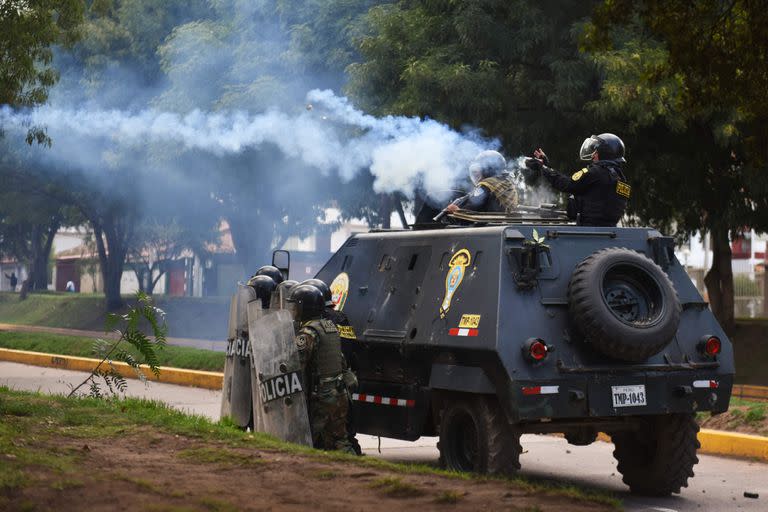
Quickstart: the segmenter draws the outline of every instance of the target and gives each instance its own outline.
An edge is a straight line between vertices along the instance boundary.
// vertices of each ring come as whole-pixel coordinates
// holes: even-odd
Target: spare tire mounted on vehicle
[[[657,353],[673,339],[678,327],[681,309],[677,294],[669,278],[657,264],[641,253],[624,248],[609,248],[594,253],[582,261],[576,267],[569,283],[569,310],[572,322],[590,344],[598,351],[610,357],[634,362],[642,361]]]

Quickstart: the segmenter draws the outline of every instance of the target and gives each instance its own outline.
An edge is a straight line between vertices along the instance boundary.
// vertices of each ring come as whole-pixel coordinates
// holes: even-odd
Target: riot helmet
[[[281,271],[277,268],[271,265],[266,265],[261,267],[254,273],[254,277],[256,276],[265,275],[273,279],[273,281],[277,284],[281,283],[284,279]]]
[[[290,294],[291,289],[299,283],[294,280],[285,280],[277,285],[272,295],[272,309],[284,309],[284,303],[287,299]]]
[[[323,314],[325,301],[321,292],[317,287],[307,284],[299,284],[291,289],[290,295],[287,301],[294,304],[295,310],[296,320],[302,322],[318,318]]]
[[[491,150],[487,150],[479,153],[469,165],[469,171],[470,177],[474,185],[477,186],[479,182],[486,178],[494,176],[503,173],[506,169],[506,160],[499,152]]]
[[[308,279],[300,283],[303,285],[306,284],[314,286],[320,290],[322,294],[325,301],[325,306],[328,307],[333,306],[332,295],[330,288],[326,283],[319,279],[314,278],[312,279]]]
[[[624,143],[618,136],[608,133],[604,133],[596,136],[592,135],[584,141],[581,147],[579,156],[581,160],[591,161],[596,151],[600,160],[613,160],[621,162],[626,162],[624,157],[625,149]]]
[[[263,309],[268,309],[270,306],[271,295],[277,286],[274,280],[270,277],[266,275],[258,275],[251,277],[246,284],[255,290],[256,295],[262,302]]]

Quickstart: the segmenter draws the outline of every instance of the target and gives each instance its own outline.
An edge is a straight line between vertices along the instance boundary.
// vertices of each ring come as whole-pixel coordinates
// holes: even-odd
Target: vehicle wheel
[[[699,427],[693,414],[673,414],[649,417],[643,421],[641,428],[636,431],[617,432],[611,436],[615,445],[614,456],[618,462],[618,470],[623,476],[624,483],[628,485],[633,493],[654,496],[666,496],[672,493],[679,493],[682,487],[687,487],[687,479],[694,476],[693,467],[698,461],[696,451],[700,446],[697,437]]]
[[[643,254],[624,248],[609,248],[592,254],[577,265],[571,278],[569,286],[569,311],[572,322],[596,350],[612,358],[635,362],[642,361],[657,353],[672,340],[676,333],[679,323],[681,308],[677,294],[670,280],[661,268]]]
[[[522,450],[519,441],[520,435],[508,424],[496,399],[483,397],[452,400],[442,414],[440,426],[440,438],[439,445],[441,466],[447,469],[464,472],[469,471],[492,474],[512,474],[520,469],[519,456]]]

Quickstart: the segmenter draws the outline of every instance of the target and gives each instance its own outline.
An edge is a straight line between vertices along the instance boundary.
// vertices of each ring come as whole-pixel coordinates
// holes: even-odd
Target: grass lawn
[[[31,293],[25,301],[20,301],[18,293],[0,292],[0,323],[32,325],[98,331],[104,330],[106,306],[104,296],[99,294],[79,294],[56,292]],[[209,339],[225,339],[228,318],[229,297],[176,297],[158,296],[154,298],[156,305],[165,311],[169,328],[168,336]],[[134,302],[134,296],[123,297],[129,304]]]
[[[92,349],[95,340],[87,338],[40,333],[28,333],[0,331],[0,348],[4,348],[85,357],[96,357]],[[166,345],[164,349],[158,352],[160,365],[180,368],[211,371],[223,371],[225,358],[225,353],[186,347]],[[136,357],[136,352],[130,352]]]
[[[479,510],[502,508],[535,511],[598,511],[619,509],[620,503],[608,493],[553,482],[514,478],[490,478],[445,472],[429,466],[395,464],[371,457],[356,457],[283,443],[261,434],[245,433],[227,424],[215,424],[202,417],[187,415],[159,403],[133,399],[107,400],[53,396],[13,391],[0,386],[0,510],[112,510],[118,503],[132,510],[240,510],[251,508],[390,510],[395,508],[436,509],[436,505],[450,504],[452,510]]]

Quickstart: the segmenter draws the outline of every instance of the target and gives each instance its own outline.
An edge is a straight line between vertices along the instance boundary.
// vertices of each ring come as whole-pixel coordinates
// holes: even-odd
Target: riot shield
[[[312,441],[307,406],[307,390],[304,382],[297,349],[292,314],[287,310],[278,310],[260,315],[260,303],[250,303],[248,309],[252,368],[258,384],[254,386],[254,425],[258,431],[265,432],[285,441],[312,446]]]
[[[236,292],[232,297],[230,303],[229,318],[227,338],[227,347],[224,371],[220,417],[223,418],[231,415],[231,395],[233,364],[233,358],[230,354],[232,345],[237,337],[237,303],[238,295]]]
[[[252,413],[250,358],[248,346],[250,341],[248,334],[248,303],[255,302],[261,308],[261,303],[257,298],[253,289],[239,282],[237,291],[231,300],[230,317],[230,338],[228,342],[223,384],[221,416],[230,416],[235,424],[243,428],[251,425]]]

